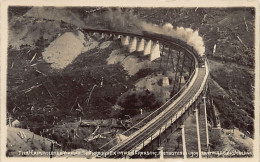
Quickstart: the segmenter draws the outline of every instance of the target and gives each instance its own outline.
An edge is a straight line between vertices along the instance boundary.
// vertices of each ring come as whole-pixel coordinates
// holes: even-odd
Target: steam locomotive
[[[176,43],[174,48],[187,49],[191,52],[192,52],[195,57],[196,57],[198,61],[198,65],[200,68],[204,68],[205,66],[205,57],[204,55],[202,56],[198,54],[196,50],[191,46],[189,45],[185,42],[179,39],[175,38],[174,38],[170,36],[165,35],[153,32],[143,31],[143,35],[152,39],[153,40],[158,40],[162,42],[165,42],[171,45],[174,45],[172,44]],[[179,45],[176,45],[177,44]]]

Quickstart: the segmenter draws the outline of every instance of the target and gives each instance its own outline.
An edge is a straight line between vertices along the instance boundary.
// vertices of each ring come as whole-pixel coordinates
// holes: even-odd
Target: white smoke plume
[[[196,50],[199,55],[204,55],[205,49],[204,42],[202,38],[199,34],[198,31],[194,31],[193,29],[189,28],[178,27],[174,28],[172,24],[168,23],[165,24],[161,27],[160,27],[156,25],[145,23],[142,24],[144,30],[149,31],[156,33],[165,35],[173,37],[181,40],[185,42]]]

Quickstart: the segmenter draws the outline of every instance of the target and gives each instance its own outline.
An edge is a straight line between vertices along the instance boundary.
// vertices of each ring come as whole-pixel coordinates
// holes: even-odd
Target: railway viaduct
[[[201,148],[198,116],[199,106],[202,102],[204,106],[206,128],[207,148],[209,148],[209,137],[207,128],[207,108],[206,103],[209,98],[207,95],[209,90],[208,84],[209,72],[209,65],[206,57],[205,60],[205,66],[199,66],[198,58],[198,54],[193,47],[178,39],[167,39],[163,37],[148,35],[142,35],[105,30],[87,29],[82,29],[83,33],[93,36],[98,36],[101,38],[115,40],[120,39],[122,45],[128,48],[129,52],[138,52],[149,57],[150,61],[153,61],[157,59],[167,58],[167,64],[165,65],[159,64],[162,71],[172,70],[175,74],[171,98],[165,103],[139,122],[121,134],[127,137],[127,138],[119,142],[116,137],[101,147],[100,151],[109,153],[105,157],[114,158],[141,158],[135,153],[147,151],[156,151],[167,138],[173,132],[180,128],[182,129],[183,157],[187,159],[187,154],[185,140],[185,129],[183,124],[190,114],[195,113],[196,118],[198,145],[198,154],[201,158]],[[185,80],[183,74],[185,73],[184,69],[186,69],[188,76]],[[177,55],[175,63],[172,61],[173,55]],[[216,122],[214,122],[214,127],[217,127]],[[184,83],[184,86],[179,86]]]

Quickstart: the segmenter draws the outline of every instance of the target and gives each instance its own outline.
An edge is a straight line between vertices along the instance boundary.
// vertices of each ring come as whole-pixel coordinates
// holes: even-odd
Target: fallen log
[[[244,22],[246,27],[247,33],[249,30],[249,29],[245,19],[245,15],[244,17]]]
[[[77,101],[78,97],[79,96],[77,96],[74,103],[73,104],[70,111],[71,112]]]
[[[47,76],[47,75],[36,69],[36,73],[37,72],[45,76]]]
[[[30,61],[30,63],[33,61],[37,54],[36,52],[35,54]]]

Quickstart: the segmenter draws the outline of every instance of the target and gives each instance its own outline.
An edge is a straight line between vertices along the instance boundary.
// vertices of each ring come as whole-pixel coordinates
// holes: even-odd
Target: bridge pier
[[[122,45],[126,46],[129,45],[129,36],[121,36],[121,41]]]
[[[105,35],[104,37],[104,33],[101,33],[101,39],[104,39]]]
[[[188,64],[186,63],[185,65],[188,69],[188,79],[191,75],[192,71],[194,67],[193,66],[193,62],[192,57],[191,59],[189,55],[186,55],[186,59],[187,57]]]
[[[195,111],[196,119],[196,124],[197,132],[198,146],[198,154],[199,158],[203,157],[201,155],[201,145],[200,138],[199,123],[198,112],[198,108],[197,108],[193,111]]]
[[[157,150],[159,150],[160,159],[163,160],[164,158],[163,149],[165,148],[161,147]]]
[[[178,69],[180,58],[181,52],[179,51],[177,55],[177,62],[175,74],[173,87],[172,94],[172,96],[175,92],[175,88],[177,83],[175,83],[179,80],[177,78],[177,74],[179,71],[179,67]]]
[[[175,70],[174,65],[174,60],[173,53],[171,53],[172,68],[174,69],[172,69],[174,73]]]
[[[160,54],[161,59],[160,60],[160,64],[159,68],[161,71],[162,72],[163,72],[162,63],[163,58],[164,54],[164,51],[165,45],[162,45],[162,50]]]
[[[104,38],[105,40],[109,40],[112,36],[112,34],[105,33]]]
[[[144,53],[142,54],[147,55],[151,53],[151,49],[152,41],[150,40],[148,40],[146,44],[144,49]]]
[[[196,67],[192,67],[195,65],[193,65],[193,61],[191,61],[191,65],[189,71],[189,79],[192,73],[192,70]]]
[[[168,67],[169,57],[171,52],[171,48],[169,46],[168,54],[166,67],[165,72],[168,71]]]
[[[109,34],[109,39],[113,39],[113,34]]]
[[[151,49],[150,57],[150,61],[152,61],[160,57],[160,53],[159,44],[157,41],[156,43],[154,43],[153,47]]]
[[[160,127],[159,137],[158,144],[160,148],[161,145],[161,129]]]
[[[96,37],[94,38],[99,39],[100,38],[100,34],[96,32],[93,32],[92,37]]]
[[[112,36],[113,40],[117,40],[118,38],[118,36],[116,35],[114,35]]]
[[[207,117],[206,102],[206,98],[204,95],[203,99],[204,103],[203,101],[204,107],[204,112],[205,118],[206,132],[206,146],[208,151],[210,151],[209,148],[210,150],[209,145],[209,141],[208,126]]]
[[[137,50],[135,51],[139,52],[144,51],[144,47],[145,39],[144,41],[143,37],[137,45]]]
[[[129,48],[129,52],[131,53],[135,51],[136,51],[137,40],[136,37],[132,37],[134,38],[130,41]]]
[[[180,90],[180,86],[182,81],[182,76],[184,67],[185,57],[186,56],[184,53],[183,59],[182,66],[181,64],[180,78],[179,77],[180,81],[179,79],[178,92]]]
[[[108,33],[104,33],[104,39],[107,40],[110,38],[109,34]]]
[[[151,135],[150,139],[151,137],[151,142],[150,142],[152,150],[153,150],[153,143],[152,142],[153,140]]]
[[[182,130],[182,137],[183,151],[183,158],[186,159],[187,159],[187,152],[186,147],[185,134],[185,128],[184,127],[186,126],[183,125],[181,126]]]

